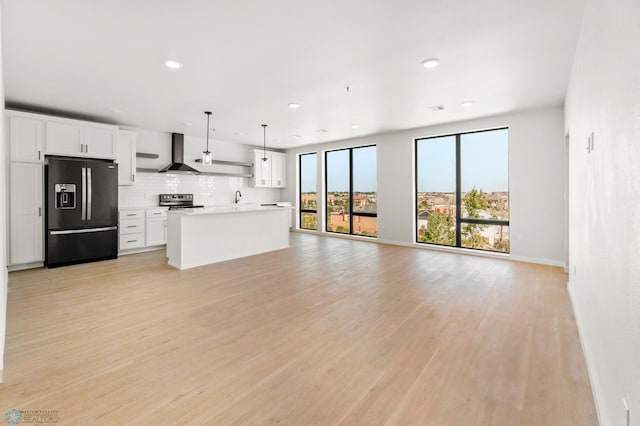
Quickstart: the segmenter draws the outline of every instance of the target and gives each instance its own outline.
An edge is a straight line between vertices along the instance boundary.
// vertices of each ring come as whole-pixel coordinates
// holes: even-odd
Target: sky
[[[508,129],[498,130],[465,134],[461,135],[461,187],[463,193],[468,191],[474,187],[489,192],[497,192],[508,191]],[[419,140],[417,146],[418,175],[417,176],[418,192],[455,192],[456,182],[455,151],[455,135]]]
[[[489,192],[497,192],[508,191],[508,129],[470,133],[461,135],[461,175],[462,193],[467,192],[474,187]],[[418,192],[455,192],[456,180],[455,151],[455,136],[440,137],[418,140],[416,153],[418,166],[417,176]],[[353,148],[353,166],[354,192],[375,192],[377,187],[376,164],[376,146]],[[327,188],[329,192],[349,191],[349,149],[327,152]],[[301,192],[317,192],[317,154],[301,155],[300,165],[301,169]]]
[[[353,149],[353,178],[354,192],[375,192],[377,187],[377,175],[376,146],[368,146],[370,147],[356,148]],[[327,187],[329,192],[349,191],[349,149],[333,151],[327,152]],[[300,160],[301,174],[301,192],[316,192],[317,188],[316,180],[317,172],[317,155],[303,155]]]

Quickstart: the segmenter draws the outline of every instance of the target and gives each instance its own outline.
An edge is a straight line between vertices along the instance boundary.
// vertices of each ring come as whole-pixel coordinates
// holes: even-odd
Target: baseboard
[[[162,250],[166,248],[166,245],[159,245],[157,246],[143,247],[131,249],[120,251],[118,252],[118,256],[124,256],[132,254],[142,253],[152,251]]]
[[[575,297],[571,280],[567,284],[569,296],[577,326],[579,336],[590,382],[598,419],[601,426],[610,426],[608,412],[604,398],[598,372],[595,363],[590,343],[584,328],[581,312],[575,302]]]
[[[7,266],[8,273],[9,272],[17,271],[36,268],[44,267],[44,263],[41,261],[37,262],[36,262],[21,264],[11,265]]]
[[[0,383],[3,383],[3,371],[4,370],[0,369]]]
[[[416,243],[409,243],[401,241],[392,240],[378,239],[378,243],[407,247],[430,250],[452,253],[470,255],[484,257],[531,263],[553,266],[563,267],[565,264],[563,260],[558,260],[520,256],[510,254],[496,253],[476,250],[453,247],[436,246]]]
[[[539,264],[558,267],[565,268],[565,262],[562,260],[558,260],[542,258],[527,257],[525,256],[510,255],[510,260]]]

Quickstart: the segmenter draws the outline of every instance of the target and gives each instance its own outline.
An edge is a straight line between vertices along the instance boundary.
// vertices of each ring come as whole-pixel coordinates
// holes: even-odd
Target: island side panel
[[[174,262],[170,260],[170,264],[181,269],[185,269],[204,265],[258,254],[289,247],[288,209],[271,209],[269,210],[256,210],[221,213],[184,215],[180,216],[180,262]]]
[[[181,224],[182,215],[171,212],[167,213],[167,238],[166,253],[169,265],[182,270],[182,258],[181,251],[182,247]]]

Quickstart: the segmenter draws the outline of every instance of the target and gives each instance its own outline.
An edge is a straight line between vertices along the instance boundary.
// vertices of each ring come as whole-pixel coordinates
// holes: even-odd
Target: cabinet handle
[[[127,226],[127,228],[135,228],[138,226],[134,225],[129,225],[131,226]]]
[[[38,160],[41,160],[41,152],[39,149],[38,154]]]
[[[84,152],[84,144],[81,144],[81,152]]]
[[[137,215],[135,214],[127,214],[128,217],[135,216]]]
[[[40,206],[38,209],[38,216],[41,217],[42,215],[42,209]]]
[[[137,240],[129,240],[126,242],[131,243],[137,242]]]
[[[89,151],[88,144],[85,144],[85,153],[88,153]]]
[[[135,174],[132,174],[132,180],[131,178],[132,182],[135,182]]]

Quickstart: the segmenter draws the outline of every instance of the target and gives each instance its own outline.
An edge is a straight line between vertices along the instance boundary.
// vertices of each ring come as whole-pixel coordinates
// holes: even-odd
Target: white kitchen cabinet
[[[162,245],[166,244],[167,232],[167,209],[146,209],[146,246]]]
[[[93,158],[116,159],[117,153],[117,127],[108,125],[101,125],[93,123],[78,122],[73,120],[68,121],[60,119],[60,120],[46,122],[45,141],[45,152],[49,155],[58,155]]]
[[[254,150],[254,187],[271,187],[271,166],[270,155],[268,152],[265,154],[259,150]],[[267,158],[267,161],[263,161],[263,158]]]
[[[254,161],[254,187],[271,188],[281,188],[286,187],[286,155],[278,152],[258,150],[257,149],[253,151]],[[263,158],[267,158],[267,161],[263,161]]]
[[[16,265],[44,261],[43,244],[44,235],[43,184],[43,164],[11,162],[10,167],[10,202],[9,206],[10,226],[10,265]]]
[[[84,135],[85,152],[85,156],[92,158],[117,159],[118,150],[118,131],[114,128],[92,127],[84,127],[83,131]]]
[[[118,168],[118,184],[122,186],[130,185],[134,185],[136,178],[136,138],[137,136],[135,132],[125,131],[118,131],[118,154],[117,158]]]
[[[10,161],[42,163],[44,158],[44,153],[43,149],[44,145],[44,120],[32,117],[29,115],[11,112],[7,112],[8,136],[10,148]]]
[[[278,188],[282,188],[286,187],[286,155],[281,153],[271,153],[271,177],[272,187]]]
[[[145,243],[145,211],[141,209],[137,209],[135,210],[121,210],[119,213],[119,250],[125,250],[144,247]]]
[[[82,127],[71,124],[55,122],[46,122],[46,153],[56,155],[64,155],[79,156],[84,155],[84,145]]]

